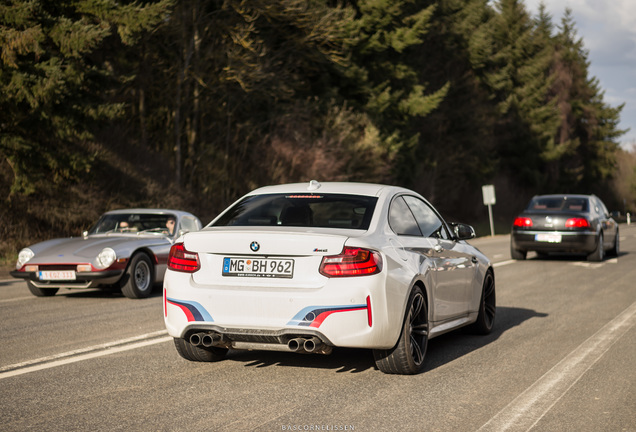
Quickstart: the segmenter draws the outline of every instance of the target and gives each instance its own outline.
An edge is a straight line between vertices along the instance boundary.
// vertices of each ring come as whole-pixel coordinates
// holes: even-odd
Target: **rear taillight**
[[[513,226],[518,227],[525,228],[529,228],[533,226],[533,223],[531,218],[523,217],[517,217],[514,221]]]
[[[336,255],[323,257],[319,270],[322,275],[329,277],[342,277],[372,275],[378,273],[382,270],[382,259],[378,252],[360,248],[345,247],[340,255]]]
[[[183,243],[176,243],[171,247],[168,260],[168,267],[173,270],[181,272],[193,273],[200,269],[200,264],[198,254],[186,250]]]
[[[590,226],[589,222],[587,219],[583,218],[570,218],[566,220],[566,225],[565,223],[566,228],[589,228]]]

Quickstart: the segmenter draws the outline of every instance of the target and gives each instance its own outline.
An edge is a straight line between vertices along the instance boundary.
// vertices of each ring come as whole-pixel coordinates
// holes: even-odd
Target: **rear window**
[[[528,210],[564,211],[569,211],[586,212],[589,210],[588,199],[586,198],[551,197],[539,197],[533,199],[528,206]]]
[[[208,226],[284,226],[319,227],[367,230],[377,201],[377,197],[342,194],[300,194],[272,194],[252,196],[247,197],[235,204],[216,221]]]

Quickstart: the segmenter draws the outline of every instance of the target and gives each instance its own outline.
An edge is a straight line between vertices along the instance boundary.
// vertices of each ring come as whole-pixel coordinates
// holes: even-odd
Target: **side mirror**
[[[451,226],[456,239],[459,240],[468,240],[476,237],[475,231],[473,227],[469,225],[460,223],[452,223]]]

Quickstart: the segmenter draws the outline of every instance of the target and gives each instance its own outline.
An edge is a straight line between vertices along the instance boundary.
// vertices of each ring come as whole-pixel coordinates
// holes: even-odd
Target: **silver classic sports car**
[[[94,226],[79,237],[51,239],[20,250],[15,271],[10,272],[13,277],[25,279],[29,290],[36,296],[53,296],[61,288],[119,287],[125,296],[131,298],[144,298],[150,295],[154,283],[162,281],[166,270],[169,251],[175,239],[187,232],[199,230],[202,225],[198,218],[187,212],[164,209],[128,209],[111,211],[102,215]]]

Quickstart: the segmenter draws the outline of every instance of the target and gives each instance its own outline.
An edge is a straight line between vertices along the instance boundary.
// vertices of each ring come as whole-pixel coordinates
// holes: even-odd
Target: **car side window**
[[[598,204],[599,208],[599,212],[606,218],[610,216],[609,212],[603,202],[598,198],[597,199]]]
[[[397,197],[392,201],[389,213],[389,225],[397,235],[423,236],[416,220],[408,206],[402,197]]]
[[[199,225],[195,219],[191,217],[186,216],[181,219],[181,227],[180,229],[185,232],[188,232],[197,231],[200,229]]]
[[[419,198],[412,196],[405,196],[404,199],[414,215],[420,229],[420,230],[425,237],[430,237],[444,239],[449,239],[450,237],[445,227],[443,222],[432,208]]]

